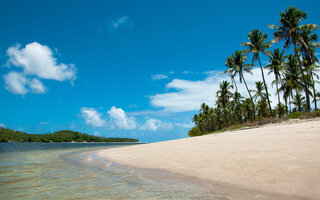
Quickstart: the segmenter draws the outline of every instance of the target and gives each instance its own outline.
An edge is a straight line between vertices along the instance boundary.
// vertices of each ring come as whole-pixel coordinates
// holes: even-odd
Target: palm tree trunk
[[[276,84],[277,93],[278,99],[278,103],[280,106],[280,95],[278,89],[279,91],[278,86],[278,80],[277,76],[275,76]]]
[[[289,94],[289,113],[293,112],[292,111],[291,106],[291,99]]]
[[[264,84],[267,96],[268,104],[271,116],[273,116],[272,110],[269,98],[269,95],[267,87],[265,80],[264,74],[260,59],[259,55],[258,54],[258,59],[260,66],[261,71]]]
[[[237,100],[237,105],[239,106],[239,110],[237,111],[238,117],[239,122],[242,123],[242,120],[240,114],[241,116],[241,108],[240,103],[238,98]],[[235,85],[236,91],[238,94],[238,90],[237,85],[234,79],[235,78],[231,78],[234,85]]]
[[[234,85],[235,85],[236,91],[238,94],[238,89],[235,81],[234,78],[231,78]]]
[[[288,115],[289,111],[288,110],[287,97],[285,97],[285,102],[286,112]]]
[[[253,110],[254,114],[253,112],[254,119],[255,121],[255,105],[253,99],[251,95],[250,90],[249,90],[245,80],[243,74],[241,74],[242,78],[244,81],[245,86],[248,92],[252,103]]]
[[[317,110],[317,103],[316,92],[314,80],[312,85],[313,89],[314,101],[315,106],[315,110]]]
[[[277,75],[275,75],[276,85],[278,100],[278,108],[280,108],[280,97],[278,85],[278,79]],[[279,117],[281,117],[281,113],[279,111]]]
[[[296,45],[294,41],[293,45],[294,43],[294,49],[296,58],[298,59],[300,71],[304,84],[304,88],[306,97],[307,107],[307,111],[310,111],[310,99],[309,95],[308,88],[305,76],[304,75],[300,59],[298,55],[298,53],[296,49]]]

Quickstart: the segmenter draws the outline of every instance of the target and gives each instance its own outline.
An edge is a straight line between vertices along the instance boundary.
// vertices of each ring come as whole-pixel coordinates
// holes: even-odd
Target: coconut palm
[[[253,111],[252,100],[253,99],[247,98],[242,102],[241,106],[244,108],[242,108],[244,116],[244,121],[246,121],[254,119],[255,111]]]
[[[311,34],[312,30],[311,30],[307,27],[303,27],[302,30],[302,38],[304,42],[304,43],[299,49],[304,59],[303,64],[304,65],[311,83],[311,88],[312,86],[314,100],[313,101],[315,105],[315,109],[317,109],[317,101],[315,100],[316,96],[315,81],[312,79],[316,78],[319,79],[319,76],[314,72],[318,70],[319,66],[317,65],[319,62],[317,56],[315,55],[316,51],[317,50],[315,49],[320,47],[320,42],[316,42],[318,38],[318,34]]]
[[[233,63],[232,57],[228,57],[225,62],[225,64],[228,68],[227,70],[219,74],[219,75],[226,74],[226,73],[230,76],[232,83],[232,85],[234,85],[237,93],[238,91],[238,90],[235,80],[234,64]]]
[[[265,90],[263,82],[259,81],[257,81],[256,83],[255,81],[256,89],[257,90],[251,90],[256,93],[255,94],[253,97],[256,101],[258,98],[257,104],[257,108],[258,116],[263,116],[263,117],[267,116],[267,112],[266,111],[268,106],[266,102],[267,98],[267,94],[264,92]]]
[[[234,76],[238,75],[240,83],[244,82],[246,88],[251,100],[252,104],[253,112],[253,116],[255,120],[255,105],[250,91],[247,85],[246,81],[244,77],[244,73],[247,73],[252,74],[251,69],[252,71],[252,68],[250,64],[245,64],[247,60],[248,56],[246,55],[244,51],[236,51],[233,55],[232,53],[231,59],[233,64],[232,67],[232,73]]]
[[[278,81],[281,77],[281,71],[283,70],[283,66],[285,57],[284,55],[284,51],[281,51],[281,53],[279,48],[273,50],[273,53],[271,50],[269,53],[269,63],[265,68],[269,70],[268,74],[269,74],[273,73],[275,76],[275,82],[274,80],[272,84],[276,84],[276,88],[278,92],[279,87],[278,86]],[[278,99],[278,105],[280,105],[280,95],[281,94],[277,93]],[[280,113],[279,114],[280,116]]]
[[[224,82],[220,83],[220,90],[217,91],[217,104],[221,105],[222,109],[223,109],[225,125],[227,125],[231,119],[229,115],[229,120],[227,119],[228,115],[228,111],[230,114],[230,108],[229,110],[230,104],[230,98],[232,97],[232,93],[229,91],[234,87],[228,82],[226,81],[222,81]]]
[[[298,93],[303,89],[303,84],[301,81],[301,75],[299,72],[298,62],[294,55],[290,55],[292,54],[288,55],[285,63],[284,64],[283,76],[278,80],[281,84],[281,85],[277,92],[279,93],[280,91],[283,92],[283,98],[285,99],[286,105],[286,107],[288,102],[287,99],[293,96],[293,92],[294,90],[297,94]],[[289,103],[290,105],[290,101],[289,99]]]
[[[252,53],[253,55],[252,60],[252,64],[253,66],[254,62],[258,60],[261,71],[263,81],[265,90],[267,95],[268,104],[271,115],[272,115],[272,110],[270,101],[269,96],[267,85],[265,80],[264,73],[261,63],[260,57],[259,54],[262,53],[269,55],[267,49],[271,47],[271,42],[265,42],[265,41],[268,37],[268,35],[263,33],[264,32],[257,30],[259,29],[255,29],[253,30],[248,35],[248,40],[250,41],[240,44],[243,46],[244,46],[248,47],[247,51]]]
[[[235,91],[232,96],[233,97],[232,106],[232,110],[234,110],[237,118],[237,121],[240,123],[242,123],[242,117],[241,115],[242,111],[241,107],[241,103],[240,103],[243,98],[239,92]]]
[[[254,95],[253,97],[256,101],[257,99],[262,100],[267,99],[267,94],[263,91],[265,90],[264,85],[261,81],[257,81],[256,83],[255,81],[256,89],[257,90],[251,90],[256,93]]]
[[[274,42],[279,42],[277,41],[283,40],[285,41],[283,49],[284,48],[288,48],[293,43],[296,60],[297,59],[298,60],[300,73],[304,84],[304,89],[306,97],[307,105],[307,111],[310,111],[310,99],[309,97],[307,81],[304,73],[297,49],[297,45],[300,45],[304,43],[303,38],[301,37],[303,28],[307,28],[311,30],[315,30],[318,29],[318,26],[314,24],[310,24],[300,25],[302,20],[306,18],[307,17],[307,13],[306,12],[302,12],[301,10],[291,6],[284,12],[282,11],[280,14],[280,22],[279,20],[280,25],[269,25],[270,28],[275,29],[274,36]]]
[[[297,110],[300,112],[302,112],[302,108],[306,106],[304,106],[305,97],[303,97],[300,93],[296,93],[293,97],[292,101],[290,102],[296,107],[296,111]]]

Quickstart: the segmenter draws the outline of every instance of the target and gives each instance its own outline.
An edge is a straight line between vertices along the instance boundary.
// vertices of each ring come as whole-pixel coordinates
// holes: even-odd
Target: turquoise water
[[[124,144],[100,144],[44,143],[0,143],[0,199],[117,199],[115,200],[129,199],[230,199],[227,195],[215,192],[196,181],[162,172],[156,172],[140,170],[118,165],[102,159],[96,156],[95,152],[102,148],[111,148],[118,147]]]

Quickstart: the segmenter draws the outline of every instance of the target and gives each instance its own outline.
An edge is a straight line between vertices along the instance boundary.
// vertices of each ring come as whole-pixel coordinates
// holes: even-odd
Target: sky
[[[93,0],[89,1],[31,0],[20,1],[14,0],[0,0],[0,126],[31,133],[41,133],[67,129],[105,137],[126,137],[137,138],[143,142],[154,142],[188,137],[187,132],[193,127],[192,116],[198,112],[202,101],[213,107],[219,83],[230,78],[218,74],[226,69],[224,63],[225,59],[237,50],[245,49],[239,45],[247,40],[248,33],[254,29],[259,29],[270,35],[268,40],[272,40],[272,30],[268,29],[268,24],[278,24],[279,12],[292,5],[308,13],[308,18],[303,22],[320,24],[319,2],[306,0],[302,1],[245,1],[193,1],[189,0],[177,1],[170,0],[152,1]],[[254,82],[261,80],[260,69],[255,67],[252,75],[246,75],[250,89],[254,89]],[[275,89],[270,86],[271,100],[276,104]],[[239,89],[243,96],[247,96],[245,88],[242,84]],[[266,73],[267,82],[271,83],[273,76]],[[268,63],[266,57],[262,56],[263,66]],[[282,48],[282,44],[275,44],[273,48]]]

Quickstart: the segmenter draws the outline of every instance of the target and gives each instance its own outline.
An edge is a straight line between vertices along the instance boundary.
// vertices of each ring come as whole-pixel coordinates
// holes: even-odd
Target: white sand
[[[102,150],[98,155],[118,163],[140,168],[153,168],[165,169],[171,172],[178,174],[196,177],[237,187],[260,192],[272,193],[301,198],[320,199],[320,118],[302,122],[274,124],[252,129],[208,135],[204,136],[163,142]]]

